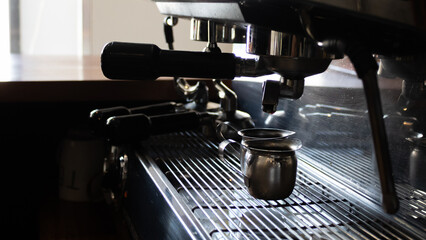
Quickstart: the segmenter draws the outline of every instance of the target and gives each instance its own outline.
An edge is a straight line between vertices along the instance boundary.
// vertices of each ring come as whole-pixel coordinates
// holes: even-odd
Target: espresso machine
[[[426,141],[423,136],[426,125],[423,108],[426,101],[424,90],[426,62],[426,3],[418,0],[350,0],[345,1],[323,0],[221,0],[154,0],[160,13],[165,14],[164,29],[169,50],[160,49],[153,44],[112,42],[105,46],[101,59],[102,69],[106,77],[113,79],[154,80],[159,77],[173,77],[177,91],[182,94],[184,101],[166,111],[154,114],[122,107],[92,112],[91,117],[102,129],[111,144],[111,152],[106,163],[105,172],[111,199],[121,207],[135,238],[200,239],[426,239],[426,180],[422,171],[426,170]],[[257,199],[247,194],[245,181],[217,157],[218,141],[216,132],[225,125],[237,130],[264,127],[291,130],[304,144],[298,152],[297,180],[292,195],[284,199]],[[173,50],[173,28],[180,18],[191,19],[191,40],[206,41],[206,47],[197,51]],[[187,82],[187,78],[212,79],[221,101],[217,108],[209,107],[206,86],[201,79],[196,85]],[[252,56],[245,58],[232,53],[222,53],[217,43],[245,44],[245,51]],[[229,159],[238,167],[239,159],[230,153]],[[222,82],[233,78],[232,90]]]

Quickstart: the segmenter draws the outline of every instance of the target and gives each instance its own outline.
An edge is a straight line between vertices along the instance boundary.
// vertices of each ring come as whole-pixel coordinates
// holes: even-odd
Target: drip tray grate
[[[144,150],[163,172],[202,227],[203,234],[209,236],[213,239],[396,239],[419,238],[388,218],[379,215],[378,211],[350,200],[339,191],[326,183],[322,183],[320,178],[313,174],[306,163],[299,161],[298,174],[296,186],[291,196],[283,200],[269,201],[255,199],[249,195],[240,176],[217,157],[217,143],[206,139],[197,133],[189,132],[177,133],[152,137],[149,142],[144,142]],[[238,159],[230,154],[226,159],[238,168]]]

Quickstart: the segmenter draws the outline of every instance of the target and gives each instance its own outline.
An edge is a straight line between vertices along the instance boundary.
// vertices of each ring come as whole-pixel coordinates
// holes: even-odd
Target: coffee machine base
[[[367,168],[372,156],[362,154],[355,148],[350,152],[303,148],[298,154],[299,161],[296,185],[292,193],[288,198],[272,201],[258,200],[249,195],[241,177],[217,157],[218,143],[196,132],[179,132],[170,134],[156,136],[136,147],[127,148],[126,155],[128,159],[128,173],[123,198],[123,206],[136,237],[143,239],[327,239],[337,238],[346,239],[378,238],[383,239],[403,238],[423,239],[426,235],[420,227],[402,223],[410,205],[418,205],[426,195],[419,192],[412,192],[404,185],[398,185],[398,192],[402,201],[402,210],[397,216],[385,214],[379,206],[340,179],[334,179],[320,169],[314,167],[309,163],[320,155],[326,160],[342,165],[356,157],[361,168]],[[229,154],[228,159],[236,166],[240,164],[235,156]]]

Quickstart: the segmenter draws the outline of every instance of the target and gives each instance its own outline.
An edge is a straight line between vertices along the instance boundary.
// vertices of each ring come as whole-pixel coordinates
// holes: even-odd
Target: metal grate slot
[[[320,149],[304,148],[301,152],[305,159],[314,166],[337,179],[353,187],[366,196],[372,197],[379,204],[381,195],[377,175],[374,170],[374,166],[371,162],[373,162],[371,154],[359,149],[353,148],[338,148],[326,150]],[[400,202],[400,209],[397,216],[426,231],[426,199],[426,193],[411,186],[405,183],[397,183],[395,184]],[[344,171],[344,176],[337,174]]]
[[[309,170],[309,166],[304,161],[303,157],[308,157],[308,153],[304,152],[299,165],[296,186],[291,196],[283,200],[269,201],[255,199],[249,195],[240,176],[217,157],[217,143],[204,138],[199,134],[191,132],[183,132],[174,134],[157,136],[144,144],[145,150],[158,164],[203,228],[202,230],[213,239],[399,239],[414,238],[418,237],[404,230],[402,226],[386,219],[368,206],[359,205],[331,186]],[[238,169],[238,159],[231,155],[226,158]],[[367,167],[360,164],[358,171],[365,171]],[[320,155],[325,158],[332,156],[337,157],[335,152],[330,155]],[[424,204],[421,199],[418,205]],[[365,175],[365,181],[370,179]]]
[[[313,164],[333,174],[344,171],[347,175],[345,177],[347,181],[363,186],[370,186],[374,183],[378,185],[377,177],[373,176],[374,170],[371,163],[372,155],[360,149],[355,148],[331,148],[327,150],[311,148],[305,148],[301,149],[301,153],[314,161]]]

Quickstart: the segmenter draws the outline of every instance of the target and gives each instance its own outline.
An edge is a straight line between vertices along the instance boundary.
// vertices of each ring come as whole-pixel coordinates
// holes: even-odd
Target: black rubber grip
[[[236,58],[234,54],[228,53],[195,52],[187,51],[176,51],[162,50],[155,45],[151,44],[144,44],[117,42],[112,42],[105,45],[101,57],[101,65],[103,73],[107,78],[114,79],[143,80],[154,80],[159,77],[163,76],[176,77],[211,78],[232,79],[235,77],[236,65]]]

